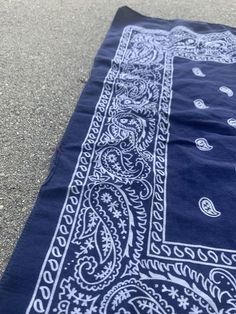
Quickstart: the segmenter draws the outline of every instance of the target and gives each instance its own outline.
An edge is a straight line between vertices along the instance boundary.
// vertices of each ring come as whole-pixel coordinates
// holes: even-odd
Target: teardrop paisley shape
[[[232,118],[231,118],[227,120],[227,123],[232,127],[236,128],[236,119]]]
[[[196,147],[200,150],[203,151],[209,151],[214,148],[213,147],[212,145],[209,145],[208,141],[204,138],[199,138],[195,140]]]
[[[221,212],[217,211],[213,203],[210,199],[206,197],[202,197],[198,202],[200,210],[205,214],[210,217],[214,217],[212,218],[219,217],[221,214]]]
[[[233,92],[230,88],[225,86],[221,86],[219,89],[220,91],[226,94],[230,97],[232,97],[234,93]]]
[[[196,67],[192,68],[192,71],[194,75],[201,77],[205,77],[206,75],[202,72],[200,68]]]
[[[202,99],[196,99],[195,101],[194,99],[194,104],[197,109],[206,109],[210,107],[206,105]]]

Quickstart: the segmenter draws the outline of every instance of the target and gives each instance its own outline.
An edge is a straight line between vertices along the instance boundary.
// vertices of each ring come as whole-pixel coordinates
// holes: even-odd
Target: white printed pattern
[[[236,268],[236,250],[224,249],[184,243],[166,241],[165,237],[166,229],[166,185],[167,175],[166,171],[168,147],[169,129],[169,117],[171,102],[172,70],[173,72],[173,55],[165,54],[165,64],[164,68],[166,69],[163,81],[163,90],[166,92],[164,101],[160,103],[159,110],[164,107],[162,116],[164,117],[162,126],[159,130],[159,136],[163,136],[165,144],[162,148],[158,147],[162,142],[157,140],[157,148],[156,153],[157,158],[155,172],[156,181],[154,182],[153,205],[151,215],[151,229],[149,233],[148,252],[148,256],[175,261],[183,261],[208,265],[220,265],[229,268]],[[182,56],[180,51],[177,47],[173,54],[184,57],[188,59],[202,61],[213,61],[223,63],[236,63],[236,58],[232,56],[232,51],[235,51],[235,37],[229,32],[225,33],[202,35],[195,34],[191,40],[192,45],[186,47],[183,45]],[[209,151],[214,147],[204,138],[198,138],[195,142],[197,148],[203,151]],[[221,45],[230,46],[230,51],[228,57],[226,49],[220,50],[216,52],[217,40],[221,41]],[[184,34],[185,39],[182,41],[191,42],[187,38],[186,34]],[[175,36],[179,39],[181,36]],[[200,48],[198,51],[198,44]],[[160,162],[159,158],[163,160]],[[212,51],[211,47],[214,47]]]
[[[229,87],[225,86],[222,86],[218,89],[222,92],[225,93],[228,97],[232,97],[233,96],[233,92]]]
[[[227,121],[227,122],[231,127],[236,128],[236,119],[232,118],[229,118]]]
[[[204,313],[215,314],[236,313],[236,281],[234,276],[228,271],[222,268],[218,267],[211,268],[208,272],[208,276],[205,276],[201,273],[182,263],[167,263],[156,260],[145,259],[141,261],[140,269],[141,279],[142,282],[148,281],[149,282],[153,281],[159,283],[154,292],[162,291],[162,299],[165,294],[176,303],[175,309],[179,308],[179,312],[177,311],[168,313],[182,313],[197,314]],[[227,291],[225,290],[225,286],[227,286]]]
[[[202,99],[196,99],[195,101],[194,99],[194,104],[196,108],[201,109],[206,109],[210,107],[206,105]]]
[[[213,218],[218,217],[221,215],[221,212],[217,211],[213,203],[210,199],[206,197],[202,197],[199,201],[199,207],[202,212],[208,216]]]
[[[176,260],[188,261],[210,265],[221,265],[230,268],[235,268],[234,251],[179,244],[164,243],[165,223],[166,164],[169,133],[169,119],[172,91],[173,56],[179,56],[194,60],[230,63],[236,62],[234,55],[236,48],[236,39],[230,32],[199,35],[183,27],[176,27],[169,32],[157,30],[148,30],[133,26],[125,28],[110,70],[104,82],[104,86],[72,178],[56,231],[41,270],[33,296],[26,312],[27,314],[40,313],[77,314],[86,309],[86,313],[97,313],[101,291],[117,277],[133,278],[139,274],[139,261],[144,242],[144,232],[148,232],[144,202],[152,199],[152,211],[147,256],[168,260]],[[173,309],[163,297],[141,282],[131,279],[115,286],[126,285],[130,286],[120,297],[122,301],[128,299],[136,313],[149,313],[152,306],[153,313],[174,313]],[[111,313],[130,314],[116,297],[117,306],[108,311],[110,299],[104,298],[98,313]],[[68,250],[72,245],[77,246],[74,260],[67,262],[68,267],[73,262],[72,275],[63,275],[66,271],[65,262]],[[193,300],[188,313],[201,313],[202,303],[195,299],[194,295],[189,295]],[[183,310],[188,310],[189,302],[182,293],[176,300]],[[154,185],[149,184],[152,166],[155,174]],[[141,188],[138,196],[135,191],[136,183]],[[98,292],[95,296],[88,294],[89,290]],[[57,308],[52,308],[52,304],[58,299]],[[162,292],[172,290],[165,285]],[[155,146],[154,161],[152,154],[154,142]],[[158,129],[155,128],[158,111]],[[225,274],[230,277],[230,273],[224,269]],[[134,289],[136,297],[130,295]],[[127,256],[129,261],[122,264]],[[208,305],[207,312],[212,313]],[[186,288],[183,293],[188,294]],[[83,292],[78,293],[77,288]],[[99,259],[95,260],[97,254]]]
[[[213,149],[213,146],[208,143],[207,139],[203,138],[199,138],[195,140],[196,147],[200,150],[203,151],[209,151]]]
[[[192,70],[194,74],[195,75],[199,77],[205,77],[206,76],[202,71],[200,68],[194,67]]]

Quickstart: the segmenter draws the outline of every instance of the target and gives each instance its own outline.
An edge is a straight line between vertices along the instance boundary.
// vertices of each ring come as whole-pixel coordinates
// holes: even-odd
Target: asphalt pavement
[[[217,1],[197,0],[158,0],[148,1],[82,0],[0,0],[0,47],[0,153],[0,275],[4,269],[34,203],[41,184],[47,176],[50,160],[70,118],[85,82],[88,77],[95,54],[102,41],[118,7],[126,5],[143,14],[151,16],[169,19],[179,18],[212,22],[236,26],[236,0],[221,0]]]

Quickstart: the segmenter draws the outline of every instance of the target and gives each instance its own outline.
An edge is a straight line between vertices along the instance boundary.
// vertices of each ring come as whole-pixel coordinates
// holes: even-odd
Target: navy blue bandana
[[[125,7],[119,10],[102,46],[98,52],[89,81],[84,90],[54,159],[50,175],[41,188],[36,204],[0,284],[0,314],[6,314],[166,314],[236,314],[236,94],[236,30],[227,26],[178,20],[169,21],[144,17]]]

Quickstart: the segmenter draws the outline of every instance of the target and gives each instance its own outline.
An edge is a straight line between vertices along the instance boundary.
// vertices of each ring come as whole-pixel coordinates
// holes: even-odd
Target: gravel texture
[[[90,71],[95,54],[101,43],[118,7],[127,5],[143,14],[169,19],[176,18],[199,20],[236,26],[236,1],[178,0],[169,1],[165,0],[153,1],[78,0],[8,0],[0,0],[1,49],[0,70],[1,83],[0,90],[1,105],[0,110],[0,239],[0,275],[4,269],[35,200],[41,184],[47,176],[50,160],[63,133]]]

